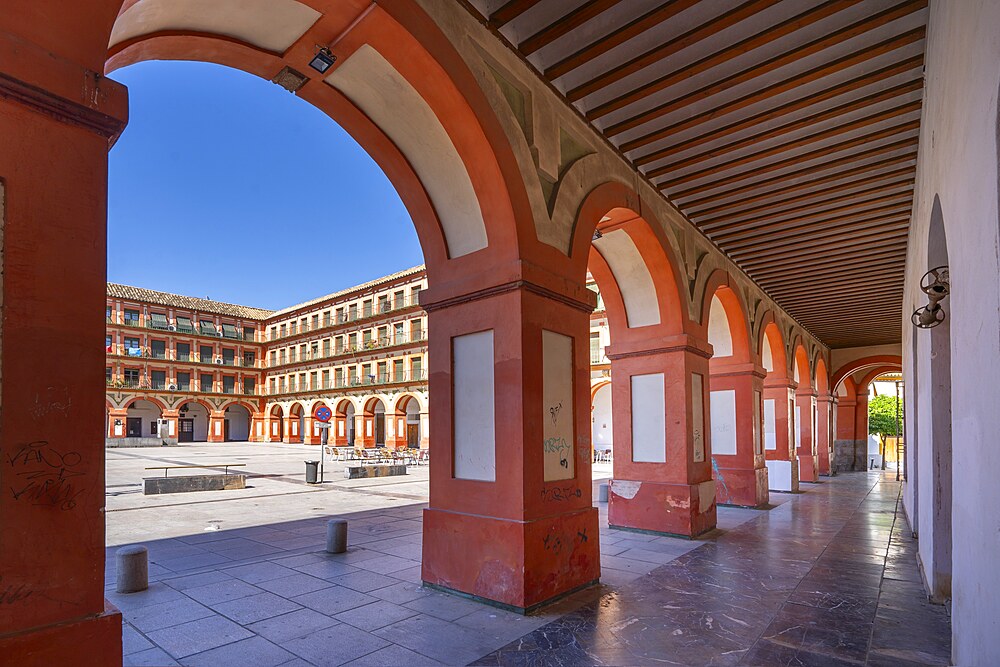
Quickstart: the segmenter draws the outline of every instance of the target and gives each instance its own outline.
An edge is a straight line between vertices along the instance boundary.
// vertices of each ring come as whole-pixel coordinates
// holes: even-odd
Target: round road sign
[[[322,406],[315,410],[315,417],[318,421],[323,422],[328,422],[332,417],[332,411],[328,407]]]

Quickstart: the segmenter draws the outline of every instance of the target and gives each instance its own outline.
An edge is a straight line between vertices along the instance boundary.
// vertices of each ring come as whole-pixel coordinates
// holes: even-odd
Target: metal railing
[[[106,317],[106,324],[148,329],[173,333],[211,338],[222,338],[228,340],[240,340],[248,342],[255,342],[256,330],[247,331],[238,327],[232,332],[228,332],[223,329],[216,329],[213,324],[212,329],[204,329],[199,325],[193,323],[188,325],[165,321],[155,321],[150,318],[143,319],[123,318],[119,323],[113,315],[112,317]]]
[[[416,334],[398,336],[393,338],[387,337],[371,340],[366,344],[351,346],[336,347],[328,353],[321,351],[316,353],[308,352],[304,355],[288,355],[284,357],[279,356],[275,363],[268,362],[267,368],[273,368],[287,365],[354,355],[372,351],[380,350],[427,341],[426,331],[422,330]]]
[[[275,330],[273,334],[269,331],[266,335],[265,340],[274,341],[301,334],[337,326],[384,315],[408,308],[419,306],[419,298],[405,297],[403,299],[393,300],[381,305],[376,304],[369,308],[343,312],[339,316],[325,317],[315,324],[308,322],[304,325],[300,322],[286,324],[284,331]]]
[[[236,357],[228,359],[220,355],[202,355],[198,353],[179,354],[174,350],[166,350],[163,354],[155,353],[150,347],[133,347],[122,344],[114,344],[109,346],[106,353],[113,356],[118,356],[147,359],[211,365],[219,365],[229,367],[252,368],[262,368],[258,359],[251,361],[244,358]]]

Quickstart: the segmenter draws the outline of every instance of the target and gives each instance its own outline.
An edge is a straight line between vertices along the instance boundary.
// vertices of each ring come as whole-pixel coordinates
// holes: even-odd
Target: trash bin
[[[318,475],[319,461],[313,460],[307,460],[303,462],[306,464],[306,483],[313,484],[318,483]]]

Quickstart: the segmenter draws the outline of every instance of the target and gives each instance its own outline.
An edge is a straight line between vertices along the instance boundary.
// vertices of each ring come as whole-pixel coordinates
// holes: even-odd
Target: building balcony
[[[106,324],[110,326],[119,326],[128,328],[161,331],[166,333],[215,339],[236,340],[247,342],[255,342],[255,331],[248,331],[235,327],[230,330],[224,329],[220,331],[213,327],[204,329],[193,324],[187,325],[171,323],[164,321],[124,319],[119,323],[112,317],[106,317]]]
[[[199,354],[191,353],[187,355],[178,355],[176,351],[168,350],[162,353],[153,352],[149,347],[128,347],[120,344],[106,347],[106,354],[110,357],[117,357],[143,359],[155,361],[164,361],[189,364],[214,365],[228,367],[251,368],[256,369],[261,367],[261,362],[257,360],[250,361],[242,358],[227,359],[217,355],[213,355],[203,358]]]
[[[361,355],[370,352],[382,351],[427,342],[426,331],[415,335],[397,337],[393,340],[386,338],[370,341],[365,344],[334,349],[329,354],[325,354],[321,351],[315,354],[307,353],[304,357],[300,356],[293,358],[279,358],[275,364],[266,366],[267,368],[274,369],[290,365],[326,360],[333,360]]]
[[[347,312],[338,317],[324,317],[315,324],[288,324],[283,332],[279,330],[272,336],[269,332],[264,339],[271,342],[322,330],[339,328],[356,322],[383,317],[390,314],[410,309],[419,308],[419,299],[405,298],[380,306],[376,306],[370,309],[362,309],[358,312]]]
[[[233,387],[229,388],[223,387],[221,391],[215,391],[214,388],[203,390],[189,386],[181,387],[174,383],[168,382],[158,383],[145,378],[139,379],[127,379],[119,377],[106,379],[106,390],[129,390],[149,392],[157,392],[183,394],[200,394],[242,396],[264,396],[264,392],[259,387],[249,388]]]
[[[319,383],[314,387],[299,388],[294,386],[278,386],[274,392],[267,392],[270,397],[297,394],[319,393],[325,391],[336,391],[349,392],[353,390],[364,388],[423,383],[427,382],[427,372],[423,370],[397,373],[388,373],[369,375],[362,377],[350,377],[343,379]]]

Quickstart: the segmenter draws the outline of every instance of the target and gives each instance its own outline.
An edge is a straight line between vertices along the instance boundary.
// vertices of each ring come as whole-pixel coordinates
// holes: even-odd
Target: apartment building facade
[[[189,441],[220,442],[230,440],[301,442],[318,445],[323,435],[315,411],[325,406],[333,412],[330,441],[340,445],[406,447],[427,447],[426,315],[419,305],[419,292],[427,285],[424,267],[417,267],[278,311],[236,305],[108,283],[106,319],[106,434],[108,439],[158,437]]]

